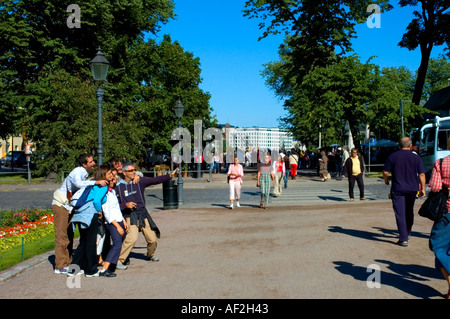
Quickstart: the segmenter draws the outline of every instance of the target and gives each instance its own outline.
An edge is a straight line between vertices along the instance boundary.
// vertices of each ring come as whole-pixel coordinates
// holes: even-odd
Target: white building
[[[292,137],[289,131],[285,129],[273,128],[249,127],[243,128],[224,126],[225,139],[228,141],[229,146],[243,150],[255,150],[259,149],[264,150],[268,149],[276,151],[282,149],[290,150],[294,146]]]

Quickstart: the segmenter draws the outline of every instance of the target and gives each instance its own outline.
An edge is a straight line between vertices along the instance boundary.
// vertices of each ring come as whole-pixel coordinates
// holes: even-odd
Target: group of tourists
[[[160,261],[155,253],[160,232],[146,208],[144,192],[146,187],[166,182],[174,176],[175,170],[171,174],[150,178],[137,175],[135,165],[131,163],[122,164],[120,160],[116,158],[111,159],[107,165],[100,165],[94,173],[92,178],[88,179],[89,174],[94,170],[95,163],[91,154],[82,154],[79,158],[79,166],[70,173],[59,188],[54,192],[52,204],[55,230],[55,266],[54,273],[72,276],[82,274],[88,277],[116,277],[115,269],[127,269],[127,259],[138,238],[138,233],[142,232],[147,243],[147,256],[150,261]],[[74,252],[73,248],[74,231],[77,225],[80,233],[79,244]]]
[[[128,269],[128,257],[138,238],[138,233],[142,232],[147,243],[147,256],[149,261],[160,261],[155,254],[160,232],[146,208],[144,192],[147,186],[168,182],[176,172],[152,178],[137,175],[135,164],[130,163],[122,164],[118,158],[111,159],[108,164],[99,166],[90,180],[88,177],[96,165],[91,154],[82,154],[79,158],[79,166],[70,173],[59,188],[54,192],[52,204],[55,230],[55,273],[72,276],[82,274],[88,277],[116,277],[115,269]],[[414,221],[414,205],[416,198],[425,196],[425,170],[421,159],[413,150],[413,146],[409,137],[403,137],[400,142],[401,149],[388,157],[385,163],[383,173],[384,180],[387,185],[392,184],[390,192],[399,238],[397,245],[407,248]],[[257,185],[260,189],[260,208],[268,209],[270,188],[274,186],[274,196],[281,196],[282,186],[287,187],[286,176],[296,177],[297,171],[298,156],[293,152],[289,155],[281,153],[273,163],[270,153],[264,153],[258,161],[257,174]],[[450,241],[450,216],[447,211],[443,218],[434,223],[430,238],[430,245],[435,255],[436,269],[441,271],[448,283],[449,289],[445,297],[450,298],[450,258],[448,253]],[[347,176],[350,201],[354,201],[353,189],[356,182],[359,189],[360,200],[365,200],[363,176],[364,170],[364,160],[354,147],[346,157],[337,173],[339,178]],[[239,159],[236,155],[233,163],[229,165],[227,174],[229,186],[230,208],[240,207],[241,186],[244,174],[243,166],[239,163]],[[450,155],[434,163],[429,187],[432,192],[438,192],[444,187],[450,188]],[[77,248],[73,250],[74,229],[77,225],[81,236]],[[327,158],[322,155],[322,161],[326,164],[320,169],[326,169]],[[322,181],[327,180],[321,172]],[[450,209],[450,198],[446,205]]]

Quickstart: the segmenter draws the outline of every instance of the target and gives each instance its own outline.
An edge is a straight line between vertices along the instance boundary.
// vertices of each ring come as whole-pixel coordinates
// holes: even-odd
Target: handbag
[[[448,188],[443,184],[442,189],[438,192],[430,192],[427,198],[419,210],[418,213],[420,216],[425,217],[435,222],[440,220],[448,212],[447,203],[449,192]],[[443,158],[440,162],[441,171],[440,172],[442,178],[442,168]]]

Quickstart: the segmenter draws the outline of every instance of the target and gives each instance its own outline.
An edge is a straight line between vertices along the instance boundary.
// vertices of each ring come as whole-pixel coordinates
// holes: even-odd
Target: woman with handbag
[[[435,265],[436,269],[441,271],[448,284],[448,291],[444,298],[449,299],[450,295],[450,256],[448,252],[450,249],[450,215],[448,211],[450,207],[450,198],[447,201],[447,210],[442,218],[434,222],[430,235],[429,244],[431,249],[435,255]],[[442,166],[440,160],[436,161],[433,167],[431,178],[429,184],[430,192],[438,192],[445,188],[446,186],[447,190],[450,186],[450,156],[446,156],[442,161]]]

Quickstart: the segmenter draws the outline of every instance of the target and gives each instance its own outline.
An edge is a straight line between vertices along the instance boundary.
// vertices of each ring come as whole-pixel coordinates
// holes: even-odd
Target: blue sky
[[[260,74],[265,63],[279,60],[277,49],[283,40],[282,36],[270,36],[258,42],[258,38],[262,33],[256,20],[243,17],[245,0],[220,1],[216,0],[174,0],[177,19],[161,27],[159,38],[164,34],[170,34],[173,41],[178,41],[185,50],[191,52],[200,59],[202,83],[200,88],[211,94],[210,104],[220,124],[228,123],[241,127],[255,126],[266,127],[279,127],[278,119],[286,115],[283,104],[266,85]],[[369,28],[366,23],[357,26],[357,39],[353,41],[353,48],[364,63],[370,56],[377,56],[372,62],[384,67],[405,66],[413,72],[418,68],[420,61],[420,50],[412,51],[398,47],[397,45],[413,17],[412,13],[413,9],[409,7],[400,8],[395,0],[393,10],[380,15],[380,28]],[[443,51],[442,47],[433,48],[432,57],[437,57]]]

